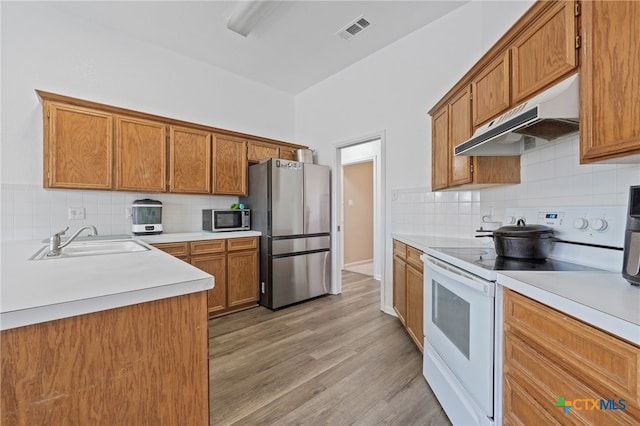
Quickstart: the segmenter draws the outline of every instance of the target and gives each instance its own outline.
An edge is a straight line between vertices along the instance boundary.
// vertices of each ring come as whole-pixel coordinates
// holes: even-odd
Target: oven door
[[[427,357],[431,357],[435,362],[431,365],[444,371],[436,373],[439,377],[445,377],[460,399],[466,393],[472,398],[475,404],[489,418],[493,418],[494,318],[494,301],[495,283],[480,278],[451,265],[429,256],[423,256],[425,267],[425,287],[424,291],[425,307],[424,323],[425,339],[425,376],[428,381]],[[458,391],[460,384],[464,390]]]

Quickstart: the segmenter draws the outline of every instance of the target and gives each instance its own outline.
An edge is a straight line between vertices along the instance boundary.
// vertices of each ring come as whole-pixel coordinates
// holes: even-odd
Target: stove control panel
[[[622,248],[624,244],[624,237],[626,218],[626,206],[583,206],[577,207],[572,206],[568,207],[534,208],[529,207],[517,208],[509,208],[505,210],[505,223],[516,223],[518,219],[524,219],[527,224],[539,224],[554,228],[554,237],[567,241],[612,247]]]

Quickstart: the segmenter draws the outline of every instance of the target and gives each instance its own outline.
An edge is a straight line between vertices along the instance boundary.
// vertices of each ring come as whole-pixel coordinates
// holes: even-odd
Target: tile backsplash
[[[551,207],[589,205],[610,205],[627,206],[629,186],[640,184],[640,164],[610,164],[600,163],[580,165],[579,160],[579,139],[576,134],[526,151],[521,157],[521,184],[503,185],[470,191],[456,191],[432,192],[427,188],[394,189],[391,194],[391,232],[442,235],[458,237],[471,237],[481,224],[482,216],[489,215],[495,220],[502,221],[504,209],[508,207]]]
[[[227,208],[233,203],[238,201],[238,197],[176,194],[153,194],[99,191],[45,189],[38,185],[14,184],[2,184],[1,214],[2,220],[0,235],[0,240],[22,240],[48,238],[51,234],[69,226],[71,232],[84,225],[93,225],[97,227],[99,234],[108,235],[131,234],[131,218],[127,212],[134,200],[145,198],[157,199],[163,203],[163,227],[165,232],[192,232],[201,230],[201,210],[208,208]],[[85,219],[68,219],[69,208],[84,208]]]

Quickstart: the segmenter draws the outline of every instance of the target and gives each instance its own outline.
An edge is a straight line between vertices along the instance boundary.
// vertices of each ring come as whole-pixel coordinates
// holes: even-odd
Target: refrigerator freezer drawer
[[[272,265],[272,280],[270,284],[271,299],[270,308],[274,309],[288,305],[328,293],[330,289],[330,251],[329,251],[271,259]]]
[[[276,255],[301,252],[315,250],[328,250],[330,247],[330,237],[328,236],[321,236],[286,239],[272,239],[271,243],[272,247],[272,255]]]

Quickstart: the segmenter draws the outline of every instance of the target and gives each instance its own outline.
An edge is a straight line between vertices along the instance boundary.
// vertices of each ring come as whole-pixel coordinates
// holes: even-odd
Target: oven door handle
[[[494,287],[493,282],[485,280],[468,273],[461,269],[426,255],[422,255],[421,258],[427,268],[431,268],[437,272],[453,280],[489,297],[494,297]]]

